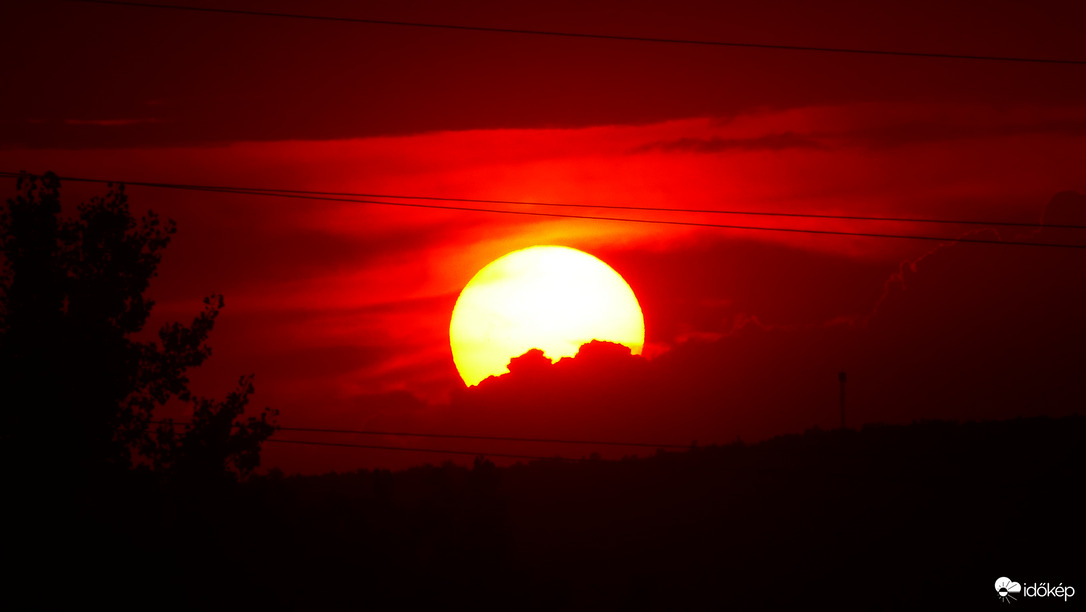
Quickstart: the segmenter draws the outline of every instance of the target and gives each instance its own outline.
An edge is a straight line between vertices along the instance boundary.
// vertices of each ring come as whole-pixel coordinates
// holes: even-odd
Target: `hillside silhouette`
[[[622,460],[538,461],[501,468],[480,457],[470,469],[448,463],[392,472],[378,470],[316,476],[285,476],[275,470],[217,496],[177,496],[151,482],[108,493],[86,506],[66,508],[62,519],[82,525],[92,547],[62,551],[57,575],[71,591],[47,591],[47,606],[109,594],[115,607],[170,609],[308,609],[362,605],[381,609],[431,606],[443,609],[675,609],[681,606],[781,609],[818,604],[840,609],[984,609],[1000,605],[990,585],[1000,576],[1077,585],[1073,569],[1084,544],[1076,498],[1083,475],[1082,445],[1086,440],[1086,417],[959,423],[936,421],[832,431],[813,430],[748,446],[740,442]],[[108,511],[129,509],[125,521]]]

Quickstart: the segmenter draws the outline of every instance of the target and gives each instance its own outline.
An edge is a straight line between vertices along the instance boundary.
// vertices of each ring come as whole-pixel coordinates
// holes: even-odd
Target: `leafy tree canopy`
[[[7,466],[33,461],[48,469],[82,473],[143,465],[174,476],[199,479],[243,477],[258,466],[261,443],[273,433],[275,411],[265,408],[258,416],[241,419],[253,387],[252,376],[244,376],[223,402],[195,396],[190,389],[188,371],[204,362],[212,352],[206,342],[224,301],[217,294],[204,299],[204,310],[187,325],[175,322],[161,327],[156,341],[136,340],[155,304],[144,295],[177,226],[149,212],[137,220],[130,211],[123,185],[111,186],[108,194],[81,205],[73,217],[61,217],[60,180],[52,172],[40,177],[24,174],[18,180],[17,195],[0,210],[0,439]],[[184,429],[167,420],[155,423],[156,411],[172,399],[191,404],[193,417]]]

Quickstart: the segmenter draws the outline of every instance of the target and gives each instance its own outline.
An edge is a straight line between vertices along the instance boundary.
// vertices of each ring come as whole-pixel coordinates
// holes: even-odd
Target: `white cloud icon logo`
[[[999,597],[1008,603],[1011,600],[1015,599],[1011,594],[1021,592],[1022,588],[1020,584],[1012,581],[1006,577],[1001,577],[995,581],[995,588]]]

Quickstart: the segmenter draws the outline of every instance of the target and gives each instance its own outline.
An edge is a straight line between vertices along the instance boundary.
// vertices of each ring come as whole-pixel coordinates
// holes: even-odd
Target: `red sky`
[[[836,425],[837,371],[847,369],[855,423],[921,418],[999,418],[1080,410],[1086,258],[1078,251],[570,220],[130,188],[131,203],[178,220],[179,229],[151,289],[157,304],[154,325],[195,315],[204,294],[223,293],[227,304],[212,336],[214,355],[195,379],[206,393],[222,397],[239,374],[256,372],[257,404],[278,407],[282,425],[711,443]],[[124,180],[681,208],[1036,221],[1057,193],[1086,190],[1086,67],[793,52],[540,37],[47,2],[3,9],[0,168]],[[377,19],[763,43],[1086,60],[1086,9],[1074,3],[750,3],[383,3],[238,1],[229,7]],[[481,266],[511,250],[535,244],[565,244],[596,254],[628,279],[644,309],[654,402],[604,397],[565,406],[449,406],[450,393],[461,387],[448,349],[448,321],[459,290]],[[265,464],[306,471],[408,464],[445,457],[268,445]],[[892,223],[777,221],[751,217],[680,215],[668,219],[884,233],[962,235],[971,228]],[[1086,243],[1080,233],[973,228],[981,236]],[[1086,201],[1064,194],[1052,210],[1066,223],[1086,224]],[[105,188],[67,182],[62,193],[69,208]],[[486,447],[536,455],[529,446]],[[400,437],[378,443],[411,445]]]

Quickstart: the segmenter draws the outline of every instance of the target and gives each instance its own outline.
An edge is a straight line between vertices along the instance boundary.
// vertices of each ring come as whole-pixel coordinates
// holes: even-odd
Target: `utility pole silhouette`
[[[841,423],[840,425],[841,429],[845,429],[846,425],[845,415],[846,381],[847,377],[846,372],[842,371],[838,375],[840,387],[840,415]]]

